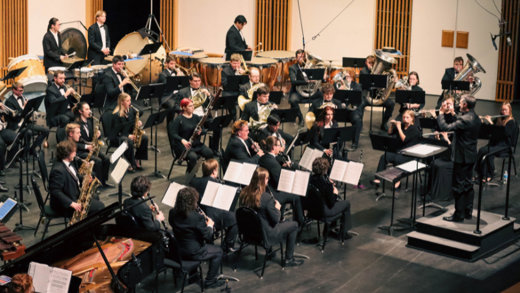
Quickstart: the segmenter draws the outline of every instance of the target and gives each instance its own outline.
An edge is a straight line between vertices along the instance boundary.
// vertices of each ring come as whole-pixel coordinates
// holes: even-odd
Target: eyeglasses
[[[283,145],[280,144],[276,144],[278,145],[274,145],[280,147]]]
[[[20,88],[22,89],[14,89],[12,90],[20,91],[24,91],[24,88]]]

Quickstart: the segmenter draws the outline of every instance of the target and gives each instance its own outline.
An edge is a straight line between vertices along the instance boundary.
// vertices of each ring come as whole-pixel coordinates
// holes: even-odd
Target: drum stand
[[[168,49],[168,52],[171,51],[171,50],[158,21],[153,13],[153,0],[150,0],[150,14],[145,25],[146,30],[150,33],[158,34],[151,30],[152,20],[154,21],[156,25],[159,30],[160,34],[159,34],[162,38]],[[160,37],[159,40],[160,42]]]

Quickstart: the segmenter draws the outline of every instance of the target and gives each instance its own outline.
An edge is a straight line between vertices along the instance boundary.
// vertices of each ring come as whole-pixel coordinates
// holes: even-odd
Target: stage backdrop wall
[[[42,43],[43,37],[47,30],[48,21],[53,17],[60,19],[61,23],[78,20],[85,24],[86,8],[85,0],[55,0],[51,1],[33,0],[28,0],[28,53],[31,54],[43,55],[43,50]],[[76,23],[74,24],[68,24],[60,26],[62,30],[69,27],[73,27],[78,29],[84,31],[83,27]]]
[[[225,39],[227,31],[233,23],[236,16],[243,15],[246,17],[248,23],[242,31],[248,45],[254,46],[255,0],[221,0],[217,1],[197,0],[190,0],[188,1],[179,1],[179,12],[178,47],[184,47],[188,46],[195,47],[201,47],[207,52],[224,54],[225,45]]]

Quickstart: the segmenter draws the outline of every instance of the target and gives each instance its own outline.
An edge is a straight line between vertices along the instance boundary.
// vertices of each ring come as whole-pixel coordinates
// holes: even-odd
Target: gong
[[[75,57],[85,59],[87,55],[87,42],[85,37],[83,33],[79,30],[75,28],[66,28],[61,32],[62,48],[66,54],[70,54],[76,52]]]

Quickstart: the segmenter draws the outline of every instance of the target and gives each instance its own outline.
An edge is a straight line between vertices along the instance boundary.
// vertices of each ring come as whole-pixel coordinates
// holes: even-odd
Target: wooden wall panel
[[[97,11],[103,10],[103,0],[86,0],[86,16],[85,20],[86,24],[85,24],[87,28],[94,24],[96,20],[95,19],[95,15]]]
[[[290,50],[289,46],[289,42],[291,34],[290,30],[291,12],[292,0],[256,0],[255,27],[255,43],[250,45],[254,48],[260,43],[264,44],[258,49],[263,49],[264,51],[277,50]]]
[[[519,47],[518,39],[520,22],[520,1],[516,0],[502,0],[502,11],[501,18],[505,20],[508,25],[505,31],[511,31],[512,46],[508,46],[507,42],[505,37],[500,37],[499,44],[499,54],[497,78],[497,83],[495,100],[500,102],[509,101],[513,101],[515,92],[517,92],[519,88],[515,88],[515,80],[517,80],[516,74],[518,70],[518,62],[517,62]]]
[[[177,46],[178,42],[178,0],[161,0],[160,19],[160,25],[163,32],[166,40],[171,50],[175,50]],[[167,51],[168,49],[163,39],[163,45]]]
[[[397,58],[398,63],[393,66],[400,78],[404,75],[407,75],[409,71],[410,59],[409,52],[410,54],[411,34],[412,10],[413,0],[377,0],[376,9],[375,44],[374,49],[381,49],[384,47],[393,47],[398,50],[403,54],[403,58]]]
[[[4,77],[7,73],[7,68],[11,57],[15,58],[19,56],[27,54],[28,50],[28,0],[4,0],[0,2],[0,61],[1,77]]]

